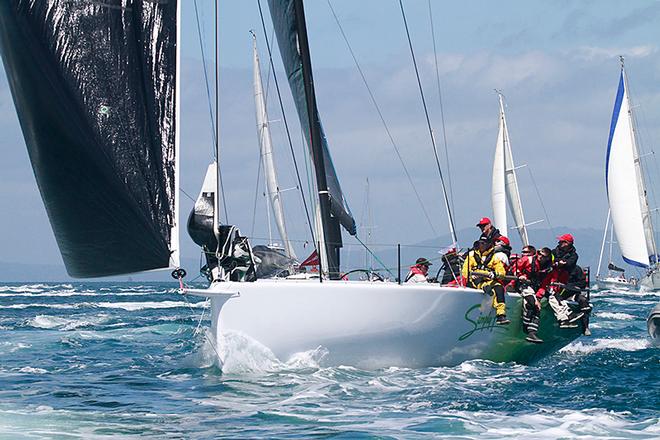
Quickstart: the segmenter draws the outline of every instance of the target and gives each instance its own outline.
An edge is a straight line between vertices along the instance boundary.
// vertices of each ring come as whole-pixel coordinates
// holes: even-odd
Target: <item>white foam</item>
[[[240,332],[229,331],[222,334],[221,340],[215,346],[220,356],[221,367],[224,374],[230,374],[261,373],[275,371],[281,368],[281,363],[272,352],[270,349],[252,338]]]
[[[23,373],[36,374],[45,374],[49,372],[46,369],[30,367],[28,366],[29,367],[24,367],[19,370],[19,372]]]
[[[102,302],[94,304],[93,305],[100,308],[121,309],[128,311],[135,311],[149,309],[161,309],[189,307],[198,308],[204,308],[208,307],[207,302],[188,303],[181,301],[159,301],[157,302]]]
[[[108,320],[108,315],[101,315],[94,317],[88,317],[84,319],[66,318],[46,315],[39,315],[30,319],[25,323],[28,325],[36,328],[49,329],[57,328],[65,331],[85,327],[98,325]]]
[[[3,308],[12,309],[40,308],[63,309],[75,309],[84,306],[84,304],[52,304],[35,303],[31,304],[15,304],[7,306],[3,306]]]
[[[635,316],[626,313],[606,312],[600,312],[596,314],[597,317],[606,319],[623,320],[631,320],[635,319]]]
[[[629,351],[636,351],[645,349],[649,347],[649,341],[642,339],[628,339],[624,338],[618,339],[615,338],[611,339],[594,339],[593,344],[585,344],[582,342],[574,342],[560,350],[561,352],[576,353],[591,353],[597,351],[612,349],[614,350]]]
[[[564,410],[545,410],[532,414],[519,414],[514,417],[497,413],[485,415],[485,420],[488,420],[488,426],[480,425],[486,429],[480,436],[499,438],[503,437],[526,438],[548,438],[552,439],[561,438],[629,438],[639,436],[639,430],[630,429],[635,427],[627,418],[630,414],[592,409],[574,411]],[[645,430],[657,425],[657,420],[647,420],[640,424],[646,425]],[[465,414],[467,419],[474,419],[474,415]]]

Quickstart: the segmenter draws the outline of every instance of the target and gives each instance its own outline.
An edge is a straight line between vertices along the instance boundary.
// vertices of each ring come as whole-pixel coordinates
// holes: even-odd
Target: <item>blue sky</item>
[[[483,215],[490,215],[490,173],[497,128],[498,104],[493,88],[501,89],[506,96],[509,127],[515,162],[529,165],[518,174],[528,220],[544,218],[530,175],[531,170],[553,225],[603,228],[607,210],[604,180],[605,147],[619,72],[618,55],[625,56],[644,149],[651,150],[660,142],[660,57],[657,24],[660,19],[660,2],[580,1],[436,2],[432,4],[458,229],[469,228]],[[432,230],[416,200],[337,27],[326,0],[306,3],[311,48],[320,111],[342,185],[358,222],[362,217],[367,176],[370,181],[375,243],[414,243],[447,232],[439,182],[397,0],[331,1],[431,217]],[[221,123],[222,168],[226,186],[229,221],[258,237],[267,237],[263,199],[259,198],[254,233],[252,227],[258,152],[252,91],[250,29],[257,30],[263,64],[267,56],[255,0],[220,3]],[[3,70],[0,76],[0,141],[4,155],[0,167],[3,184],[0,188],[0,262],[62,262],[34,179]],[[182,188],[195,197],[211,154],[209,118],[192,0],[183,3],[182,80]],[[427,0],[408,0],[404,3],[434,129],[441,140],[441,125]],[[272,124],[282,187],[292,187],[295,181],[281,121]],[[291,191],[285,199],[291,234],[296,239],[309,239],[298,197]],[[202,13],[206,51],[212,52],[211,0],[197,0]],[[281,84],[296,151],[302,152],[299,131],[286,84]],[[197,258],[196,250],[184,232],[184,257]],[[269,106],[272,120],[282,120],[274,101]],[[181,221],[185,220],[192,203],[184,197]],[[280,78],[284,78],[277,54],[274,61]],[[650,169],[653,179],[658,168],[654,161]],[[262,4],[268,21],[266,0]]]

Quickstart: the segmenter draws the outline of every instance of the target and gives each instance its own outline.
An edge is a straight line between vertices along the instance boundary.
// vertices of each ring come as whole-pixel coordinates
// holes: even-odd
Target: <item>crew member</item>
[[[510,269],[510,273],[517,278],[507,286],[507,290],[516,291],[520,293],[523,299],[522,304],[522,316],[523,330],[527,335],[526,340],[535,343],[543,343],[543,340],[538,337],[537,334],[539,327],[541,306],[540,301],[536,296],[536,290],[539,286],[544,273],[542,267],[547,268],[551,267],[551,252],[549,248],[544,248],[546,252],[545,259],[540,250],[538,254],[534,246],[529,245],[523,247],[521,256],[518,257]]]
[[[495,239],[494,257],[501,260],[506,270],[508,270],[510,264],[511,248],[509,239],[505,236],[501,235]]]
[[[428,276],[429,266],[433,264],[425,258],[421,257],[416,260],[416,264],[410,267],[410,271],[406,277],[405,282],[410,283],[425,283],[429,281]]]
[[[505,325],[511,323],[506,317],[505,292],[500,279],[505,276],[506,272],[501,261],[494,257],[493,246],[491,241],[485,239],[481,239],[475,242],[474,250],[469,252],[468,257],[464,263],[462,273],[463,277],[467,280],[467,286],[482,289],[488,295],[492,295],[493,305],[496,311],[496,324],[501,325]]]
[[[581,315],[580,320],[581,321],[583,334],[589,337],[591,334],[589,327],[589,321],[590,313],[592,309],[584,289],[588,289],[588,281],[584,269],[577,264],[569,276],[569,278],[561,293],[562,300],[573,300],[578,303],[579,311],[573,312],[573,316]],[[578,324],[572,324],[574,319],[569,319],[571,327],[576,327]]]
[[[540,287],[537,292],[537,297],[540,298],[547,295],[549,303],[559,323],[559,328],[577,328],[575,322],[583,316],[584,312],[578,311],[572,312],[567,304],[562,298],[561,291],[568,281],[571,273],[574,271],[579,257],[574,246],[574,237],[570,234],[564,234],[558,237],[558,246],[551,252],[554,258],[553,269],[543,280]]]
[[[439,269],[444,271],[441,281],[441,285],[454,284],[460,284],[462,260],[460,255],[455,248],[452,248],[442,256],[443,265]]]
[[[495,243],[495,239],[501,235],[500,231],[492,225],[491,220],[486,217],[482,217],[476,226],[480,228],[481,232],[481,235],[479,239],[483,239],[491,242],[492,247]]]

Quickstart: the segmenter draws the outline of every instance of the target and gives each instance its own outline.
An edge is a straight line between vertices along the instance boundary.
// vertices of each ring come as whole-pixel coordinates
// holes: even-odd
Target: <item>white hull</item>
[[[525,341],[520,322],[520,297],[510,294],[507,299],[511,322],[510,326],[497,326],[490,298],[481,291],[472,289],[443,287],[431,284],[413,285],[400,285],[393,283],[296,280],[260,280],[253,283],[216,282],[207,290],[188,290],[190,294],[211,297],[212,331],[216,341],[221,341],[224,332],[237,331],[254,339],[267,347],[281,360],[287,360],[294,354],[323,347],[329,352],[321,362],[325,365],[348,365],[370,368],[395,366],[412,367],[455,365],[469,359],[487,359],[498,361],[532,362],[568,344],[579,335],[580,330],[559,330],[550,310],[544,309],[539,336],[545,340],[545,344],[535,345]]]
[[[611,277],[606,277],[597,279],[597,285],[598,289],[617,290],[621,291],[622,290],[627,291],[636,290],[639,286],[635,283],[627,280],[623,280],[619,278]]]
[[[649,315],[647,319],[647,327],[649,335],[655,340],[660,342],[660,302],[654,308]]]
[[[649,291],[660,290],[660,270],[656,269],[641,278],[640,283],[640,290],[645,291]]]

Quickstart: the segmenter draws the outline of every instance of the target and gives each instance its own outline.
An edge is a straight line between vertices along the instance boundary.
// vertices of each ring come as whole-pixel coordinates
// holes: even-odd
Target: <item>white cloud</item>
[[[606,60],[616,58],[619,56],[623,56],[627,58],[635,58],[639,59],[648,57],[657,53],[658,47],[650,44],[627,47],[608,47],[582,46],[570,51],[566,51],[566,53],[579,60],[588,61]]]

